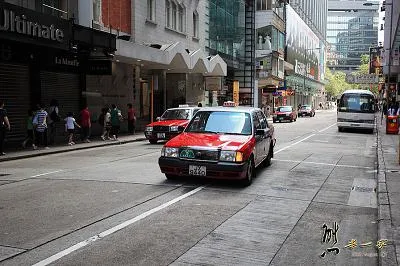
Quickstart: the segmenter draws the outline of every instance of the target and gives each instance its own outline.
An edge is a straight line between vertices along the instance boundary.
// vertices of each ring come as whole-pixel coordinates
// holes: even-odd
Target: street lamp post
[[[307,68],[307,51],[314,50],[319,50],[322,48],[318,47],[316,48],[306,48],[304,49],[305,59],[304,73],[303,78],[303,89],[305,93],[306,87],[306,77],[308,73]],[[308,92],[307,93],[308,95]]]

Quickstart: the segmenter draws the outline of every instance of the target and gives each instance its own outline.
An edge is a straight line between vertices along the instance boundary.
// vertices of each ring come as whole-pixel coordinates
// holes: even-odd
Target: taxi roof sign
[[[187,104],[179,104],[178,108],[179,107],[189,107],[189,105]]]
[[[227,101],[223,103],[223,106],[226,107],[234,107],[238,105],[233,101]]]

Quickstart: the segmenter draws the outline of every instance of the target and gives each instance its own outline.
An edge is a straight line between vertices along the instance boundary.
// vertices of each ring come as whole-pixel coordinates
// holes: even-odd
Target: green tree
[[[361,64],[358,70],[352,73],[354,75],[369,74],[369,66],[370,56],[367,54],[362,54],[360,60]],[[378,84],[373,84],[372,86],[369,84],[353,84],[353,88],[362,88],[371,90],[374,94],[378,94]]]
[[[327,80],[327,84],[325,86],[325,90],[328,95],[332,97],[336,97],[342,93],[347,89],[349,89],[352,87],[346,81],[346,75],[345,73],[340,71],[335,71],[333,74],[330,69],[326,67],[325,78]]]

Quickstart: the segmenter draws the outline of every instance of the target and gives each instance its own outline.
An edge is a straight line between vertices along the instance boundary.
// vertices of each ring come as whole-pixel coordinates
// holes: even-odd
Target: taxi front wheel
[[[246,173],[246,177],[243,181],[243,185],[245,186],[249,186],[251,184],[255,174],[255,166],[253,158],[250,158],[249,161]]]

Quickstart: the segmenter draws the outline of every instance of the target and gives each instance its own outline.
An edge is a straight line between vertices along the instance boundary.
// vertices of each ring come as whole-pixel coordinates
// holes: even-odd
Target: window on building
[[[147,19],[151,21],[155,21],[155,0],[147,0]]]
[[[172,19],[171,28],[176,30],[177,28],[177,5],[173,2],[171,3],[172,11],[172,17],[171,15]]]
[[[185,30],[185,10],[183,6],[179,5],[178,10],[178,29],[180,32],[184,32]]]
[[[197,11],[193,12],[193,36],[195,37],[199,37],[199,17],[197,12],[195,12]]]
[[[101,0],[93,0],[93,21],[98,22],[98,24],[101,20]]]
[[[165,1],[166,7],[166,25],[167,27],[171,27],[171,5],[169,0],[167,0]]]

